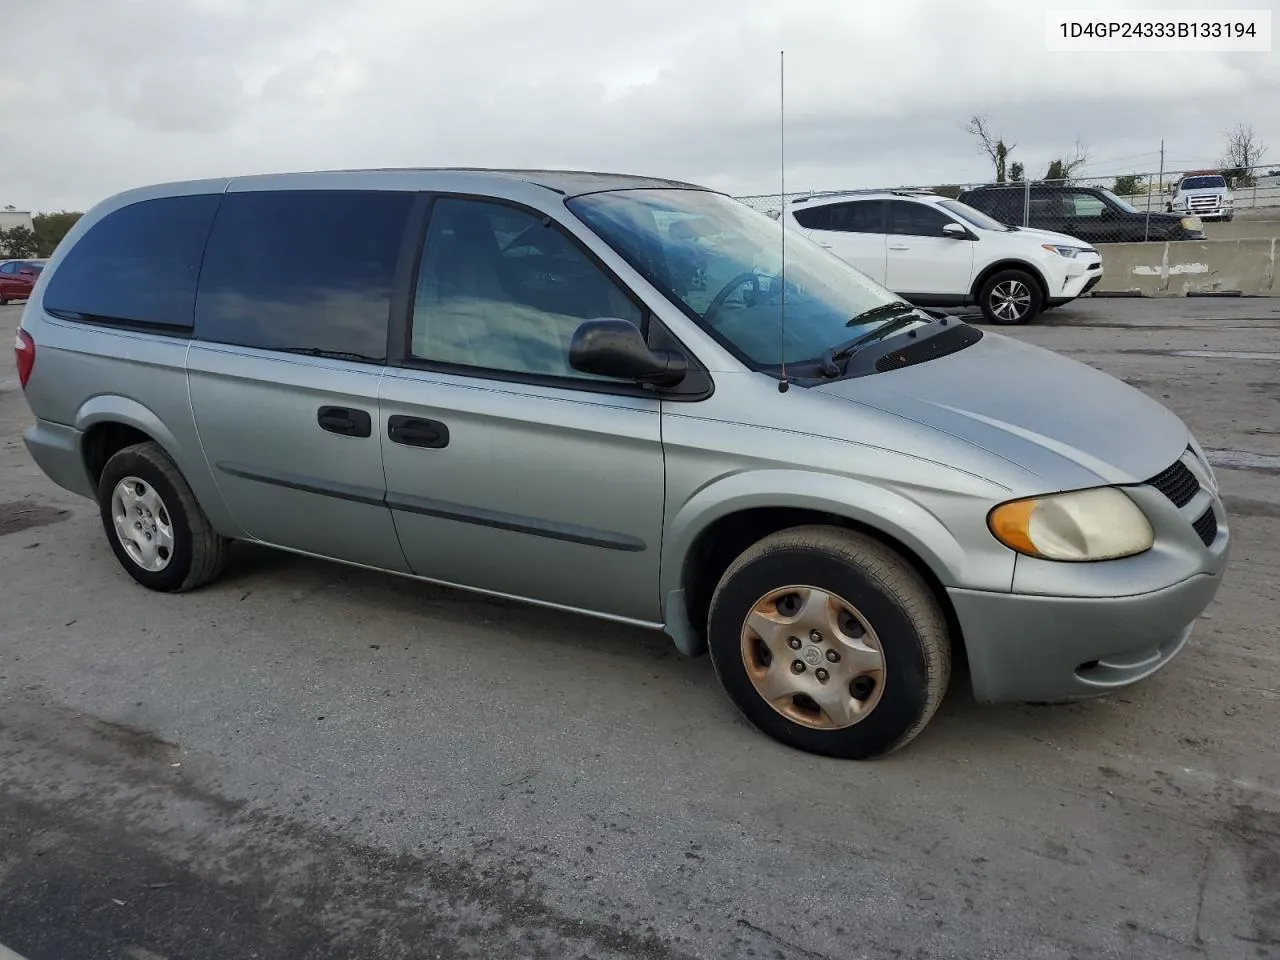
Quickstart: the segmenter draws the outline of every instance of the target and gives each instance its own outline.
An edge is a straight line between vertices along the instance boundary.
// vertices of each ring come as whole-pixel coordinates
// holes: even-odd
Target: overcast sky
[[[33,0],[6,21],[0,60],[0,204],[35,210],[81,209],[118,190],[156,181],[298,169],[451,165],[572,167],[673,176],[744,194],[778,189],[778,50],[787,50],[787,185],[804,189],[954,182],[987,177],[990,166],[961,128],[967,115],[986,111],[1033,176],[1080,137],[1089,147],[1097,175],[1155,168],[1162,136],[1174,167],[1213,163],[1232,124],[1249,121],[1272,147],[1266,158],[1280,167],[1280,54],[1047,53],[1043,10],[1109,6],[1076,0],[463,0]],[[1248,7],[1276,10],[1279,0],[1128,2],[1121,6]]]

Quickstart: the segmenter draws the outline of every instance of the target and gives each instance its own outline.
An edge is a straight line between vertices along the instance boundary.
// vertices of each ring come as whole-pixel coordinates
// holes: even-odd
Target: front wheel
[[[754,544],[729,567],[713,595],[708,624],[710,654],[718,676],[733,702],[757,728],[780,742],[815,754],[863,760],[901,748],[924,729],[941,702],[949,681],[951,653],[945,618],[932,591],[917,572],[894,551],[869,537],[836,527],[810,526],[780,531]]]
[[[987,321],[1003,325],[1015,325],[1026,324],[1042,311],[1043,299],[1039,285],[1031,275],[1022,270],[1004,270],[993,275],[984,283],[979,295],[979,305]]]

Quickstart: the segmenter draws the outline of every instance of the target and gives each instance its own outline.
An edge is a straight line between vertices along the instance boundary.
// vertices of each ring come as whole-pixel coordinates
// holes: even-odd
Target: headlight
[[[988,516],[988,528],[1000,542],[1017,552],[1043,559],[1074,562],[1114,559],[1139,554],[1151,548],[1154,542],[1154,531],[1142,510],[1122,490],[1106,487],[1013,501],[996,506]]]
[[[1042,248],[1048,251],[1067,258],[1074,258],[1081,253],[1087,252],[1090,248],[1050,244],[1042,244]]]

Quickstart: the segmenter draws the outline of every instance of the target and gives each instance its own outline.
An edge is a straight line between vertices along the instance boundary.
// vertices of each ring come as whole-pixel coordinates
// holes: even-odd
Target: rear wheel
[[[765,538],[744,552],[726,571],[712,598],[708,627],[710,653],[720,680],[735,704],[756,727],[776,740],[808,752],[860,760],[893,751],[913,739],[927,724],[943,698],[950,675],[950,649],[945,619],[934,595],[913,568],[886,546],[865,536],[838,528],[816,526],[787,529]]]
[[[181,472],[160,446],[152,441],[126,447],[108,459],[99,482],[98,493],[102,522],[112,550],[123,567],[140,584],[154,590],[170,592],[188,591],[217,577],[225,564],[228,541],[213,530]]]
[[[979,304],[985,318],[989,322],[1005,325],[1026,324],[1042,311],[1043,299],[1039,285],[1031,275],[1021,270],[1011,269],[995,273],[983,284],[979,296]]]

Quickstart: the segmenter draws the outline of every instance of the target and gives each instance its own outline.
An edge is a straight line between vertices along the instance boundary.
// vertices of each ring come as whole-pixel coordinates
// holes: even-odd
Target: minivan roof
[[[233,185],[249,185],[256,180],[286,181],[293,179],[367,174],[384,175],[430,175],[438,182],[440,175],[458,174],[466,178],[468,187],[476,187],[476,177],[490,177],[506,181],[519,181],[540,186],[568,197],[613,190],[661,188],[708,190],[702,186],[669,179],[603,172],[570,170],[508,169],[473,167],[399,167],[302,171],[239,176],[227,178],[224,182]]]

